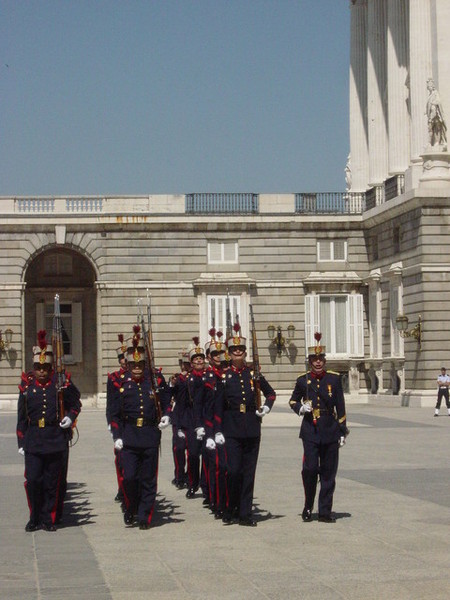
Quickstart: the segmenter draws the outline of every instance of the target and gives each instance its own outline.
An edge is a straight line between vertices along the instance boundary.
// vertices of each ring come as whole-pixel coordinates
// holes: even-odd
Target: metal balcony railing
[[[295,212],[302,214],[362,214],[365,208],[365,193],[343,192],[324,192],[322,193],[299,193],[295,195]]]
[[[195,193],[193,194],[187,194],[185,198],[185,208],[187,214],[258,214],[259,210],[259,199],[258,194],[246,193]]]

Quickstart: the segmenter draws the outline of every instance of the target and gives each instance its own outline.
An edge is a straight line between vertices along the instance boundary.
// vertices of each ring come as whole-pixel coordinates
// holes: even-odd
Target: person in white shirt
[[[438,393],[434,416],[436,417],[439,416],[439,412],[443,396],[445,399],[449,417],[450,415],[450,404],[449,395],[450,377],[446,373],[446,368],[442,366],[441,373],[437,379]]]

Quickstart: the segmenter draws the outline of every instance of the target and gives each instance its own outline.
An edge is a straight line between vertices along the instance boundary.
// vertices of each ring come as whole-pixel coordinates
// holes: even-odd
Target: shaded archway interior
[[[44,328],[51,339],[51,326],[55,293],[59,293],[64,333],[66,360],[66,368],[71,374],[74,382],[84,395],[95,394],[97,383],[97,335],[96,310],[95,271],[86,257],[70,248],[56,247],[44,251],[34,258],[27,267],[24,279],[26,283],[25,294],[25,370],[32,369],[32,346],[36,344],[37,329]]]

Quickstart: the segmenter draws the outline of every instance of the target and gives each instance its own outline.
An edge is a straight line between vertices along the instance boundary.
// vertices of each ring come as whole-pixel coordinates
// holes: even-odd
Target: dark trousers
[[[196,434],[194,429],[189,428],[184,430],[186,437],[187,458],[189,487],[190,488],[196,491],[199,487],[200,477],[200,460],[202,441],[196,439]]]
[[[236,511],[240,518],[245,518],[250,516],[252,511],[254,486],[256,469],[259,451],[260,437],[248,438],[236,438],[226,437],[227,472],[228,504],[227,510],[230,512]]]
[[[146,448],[124,447],[122,451],[123,479],[123,485],[124,499],[126,510],[134,515],[137,515],[139,522],[151,523],[157,491],[158,459],[158,447]]]
[[[335,482],[338,466],[339,445],[337,441],[329,444],[322,444],[302,439],[304,450],[302,476],[305,495],[305,508],[312,510],[316,493],[318,478],[320,476],[320,488],[318,506],[320,516],[329,516],[332,510],[333,496],[335,488]]]
[[[30,521],[36,525],[42,523],[46,525],[51,525],[56,524],[59,493],[64,457],[64,453],[60,452],[48,454],[35,454],[25,451],[25,486],[30,512]]]
[[[226,445],[218,445],[215,457],[215,504],[219,510],[224,511],[228,503],[228,497],[226,481]]]
[[[123,474],[122,457],[121,450],[114,449],[114,461],[116,470],[116,474],[118,485],[118,492],[121,493],[123,492]]]
[[[174,464],[174,476],[176,484],[184,484],[186,481],[186,475],[185,471],[186,467],[186,438],[180,438],[177,434],[178,429],[175,427],[173,427],[173,433],[172,444]]]
[[[444,388],[446,389],[440,389],[438,390],[438,394],[436,406],[435,408],[439,410],[441,406],[442,398],[444,398],[446,403],[446,407],[450,409],[449,393],[449,388]]]
[[[206,438],[204,438],[202,446],[202,466],[201,485],[205,499],[207,499],[211,507],[216,506],[216,462],[217,450],[210,450],[206,448]]]

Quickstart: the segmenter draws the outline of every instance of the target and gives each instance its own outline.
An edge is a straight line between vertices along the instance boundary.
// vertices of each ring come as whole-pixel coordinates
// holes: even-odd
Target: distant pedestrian
[[[450,415],[450,404],[449,395],[450,377],[446,373],[446,368],[442,366],[441,370],[441,374],[438,376],[437,381],[438,393],[434,416],[438,418],[442,400],[444,396],[448,412],[449,417]]]

